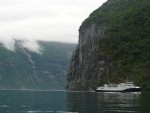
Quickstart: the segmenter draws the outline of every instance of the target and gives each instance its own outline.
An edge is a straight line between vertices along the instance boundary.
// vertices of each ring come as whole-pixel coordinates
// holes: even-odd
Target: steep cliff
[[[68,72],[67,82],[68,81],[67,85],[67,89],[72,90],[78,90],[78,89],[82,90],[90,88],[96,83],[97,79],[101,79],[100,78],[104,70],[106,64],[105,63],[106,59],[102,57],[101,58],[101,59],[98,63],[98,54],[97,54],[99,46],[98,45],[98,40],[103,34],[106,26],[103,22],[102,24],[93,24],[90,26],[85,28],[81,28],[80,31],[79,39],[79,43],[77,47],[75,53],[74,51],[70,66],[70,70]],[[100,65],[102,66],[97,66]]]
[[[127,80],[128,79],[133,81],[137,84],[144,87],[150,87],[150,70],[149,72],[150,64],[150,53],[149,49],[150,35],[150,0],[109,0],[108,1],[101,6],[101,7],[96,10],[84,21],[79,30],[79,41],[75,51],[73,54],[72,58],[68,72],[66,89],[71,90],[87,90],[94,89],[98,86],[104,83],[113,82],[119,83]]]

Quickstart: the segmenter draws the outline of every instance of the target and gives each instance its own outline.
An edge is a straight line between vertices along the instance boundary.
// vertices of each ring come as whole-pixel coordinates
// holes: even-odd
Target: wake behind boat
[[[137,86],[135,86],[133,82],[124,82],[126,83],[114,84],[104,84],[104,86],[102,86],[98,87],[95,91],[100,92],[140,92],[142,90],[141,87]]]

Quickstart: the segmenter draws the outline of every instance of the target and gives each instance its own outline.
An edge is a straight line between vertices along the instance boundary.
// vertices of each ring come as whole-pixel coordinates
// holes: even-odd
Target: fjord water
[[[87,92],[77,92],[57,91],[40,91],[20,90],[0,90],[0,113],[150,113],[150,94],[148,93],[107,93]]]

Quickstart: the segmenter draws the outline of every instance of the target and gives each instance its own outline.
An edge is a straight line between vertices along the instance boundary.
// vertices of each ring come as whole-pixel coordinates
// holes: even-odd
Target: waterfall
[[[35,64],[33,60],[31,58],[30,54],[28,54],[22,46],[20,46],[22,50],[28,58],[29,61],[32,65],[32,67],[35,71]]]
[[[35,82],[37,82],[36,70],[34,61],[32,59],[31,55],[28,53],[20,42],[16,41],[17,44],[21,49],[25,55],[25,57],[26,55],[28,60],[32,66],[33,70],[33,76],[31,75],[29,75],[30,78],[34,85],[35,85]]]

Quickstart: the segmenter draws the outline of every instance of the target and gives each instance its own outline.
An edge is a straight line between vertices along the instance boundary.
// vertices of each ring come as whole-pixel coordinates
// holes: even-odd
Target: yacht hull
[[[129,88],[122,91],[123,92],[141,92],[142,90],[142,88]]]
[[[140,88],[127,88],[129,89],[121,90],[98,90],[98,89],[94,91],[99,92],[141,92],[142,89]]]

